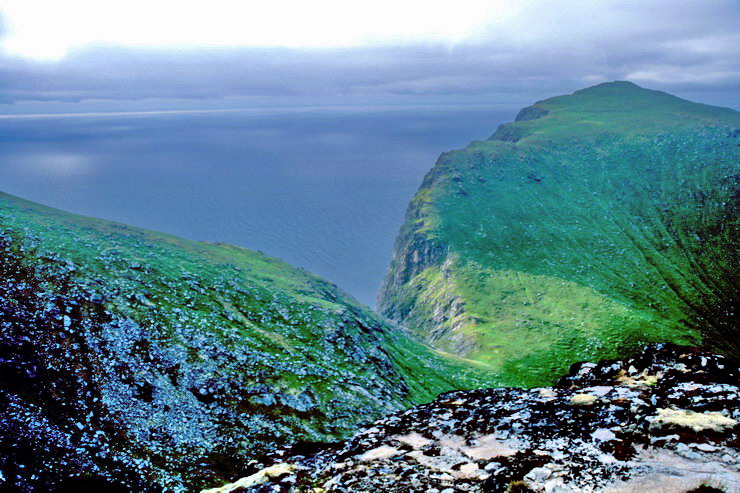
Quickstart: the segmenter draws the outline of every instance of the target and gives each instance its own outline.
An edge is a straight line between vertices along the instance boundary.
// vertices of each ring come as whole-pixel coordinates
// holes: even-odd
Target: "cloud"
[[[299,48],[322,48],[356,46],[371,43],[384,43],[434,38],[450,41],[467,37],[491,18],[503,19],[519,9],[519,2],[499,0],[457,0],[454,9],[442,2],[429,2],[425,0],[375,0],[371,2],[348,2],[344,0],[314,0],[307,2],[292,0],[273,0],[269,2],[246,2],[238,0],[212,0],[206,3],[176,0],[128,0],[124,2],[102,2],[94,0],[66,0],[62,2],[44,2],[40,0],[3,0],[3,6],[13,30],[1,44],[8,52],[38,58],[52,59],[64,57],[69,50],[92,43],[147,47],[167,46],[179,49],[193,47],[277,46]]]
[[[492,20],[458,43],[417,41],[394,44],[383,43],[321,49],[260,47],[164,49],[148,49],[119,46],[94,46],[74,51],[58,62],[42,62],[6,55],[0,57],[0,102],[51,101],[171,99],[207,99],[254,96],[275,98],[316,97],[334,98],[404,96],[484,97],[506,95],[549,94],[573,90],[599,81],[628,79],[651,87],[676,92],[707,92],[728,94],[730,98],[740,99],[740,5],[734,0],[699,2],[688,0],[571,0],[554,3],[547,1],[522,1],[516,14]]]

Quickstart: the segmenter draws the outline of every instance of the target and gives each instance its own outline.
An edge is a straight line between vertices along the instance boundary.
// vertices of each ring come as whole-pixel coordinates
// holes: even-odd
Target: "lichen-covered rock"
[[[690,410],[674,409],[657,409],[657,414],[651,422],[651,428],[669,428],[688,429],[697,432],[710,431],[721,432],[727,429],[731,429],[738,425],[738,421],[717,412],[710,412],[698,413]]]
[[[312,491],[313,487],[326,492],[486,492],[531,491],[553,493],[584,492],[685,492],[704,485],[730,492],[740,491],[740,456],[738,452],[739,382],[740,371],[736,362],[701,350],[667,345],[646,346],[641,355],[629,360],[578,364],[552,388],[524,390],[505,388],[452,392],[440,396],[436,401],[380,419],[342,444],[314,449],[305,446],[282,450],[262,460],[260,465],[289,464],[292,468],[290,477],[278,478],[246,491]],[[590,405],[572,405],[574,400]],[[626,374],[640,377],[625,379]]]
[[[598,401],[599,397],[595,395],[583,393],[584,394],[577,394],[573,395],[569,401],[569,404],[579,406],[589,406],[594,404]]]
[[[203,493],[229,493],[239,491],[257,486],[265,483],[271,479],[275,478],[279,478],[290,473],[296,468],[292,465],[283,463],[274,465],[264,469],[248,477],[241,479],[235,483],[220,487],[207,490]]]

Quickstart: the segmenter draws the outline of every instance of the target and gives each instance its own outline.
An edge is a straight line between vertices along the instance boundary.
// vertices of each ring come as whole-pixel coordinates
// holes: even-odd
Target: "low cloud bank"
[[[167,50],[148,50],[114,46],[97,46],[75,51],[59,62],[41,62],[0,54],[0,102],[168,99],[213,99],[233,97],[378,97],[408,95],[436,97],[469,97],[496,94],[535,95],[564,92],[602,81],[626,79],[650,87],[678,93],[721,93],[726,100],[738,100],[740,95],[740,4],[734,1],[699,2],[683,1],[619,1],[591,2],[572,0],[564,2],[530,2],[516,16],[502,24],[493,23],[480,35],[454,45],[435,42],[323,49],[251,48]]]

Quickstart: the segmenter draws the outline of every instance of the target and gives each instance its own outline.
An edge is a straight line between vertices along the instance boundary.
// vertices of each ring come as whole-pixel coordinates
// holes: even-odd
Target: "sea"
[[[182,111],[152,111],[0,116],[0,191],[78,214],[103,218],[196,240],[226,242],[265,252],[331,280],[364,304],[373,307],[379,286],[391,259],[394,241],[411,198],[441,153],[466,147],[471,141],[487,139],[500,124],[512,121],[520,105],[472,104],[431,105],[305,106]]]

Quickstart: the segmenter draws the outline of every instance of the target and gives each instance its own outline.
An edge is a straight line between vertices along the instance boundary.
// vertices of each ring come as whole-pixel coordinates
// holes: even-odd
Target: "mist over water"
[[[376,293],[391,257],[393,242],[401,224],[407,204],[440,153],[488,138],[501,123],[512,121],[520,105],[473,105],[469,106],[389,107],[340,107],[279,109],[254,111],[0,119],[0,190],[71,212],[108,219],[202,241],[222,241],[262,251],[330,279],[362,302],[374,307]]]

